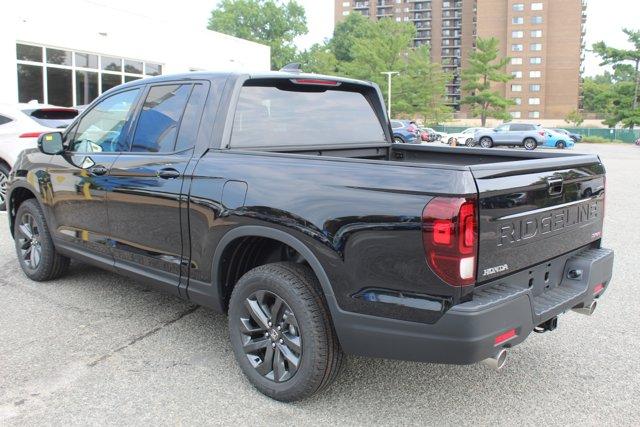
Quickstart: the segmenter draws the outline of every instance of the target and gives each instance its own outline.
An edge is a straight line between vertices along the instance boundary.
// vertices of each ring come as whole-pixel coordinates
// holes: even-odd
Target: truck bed
[[[546,165],[555,167],[563,164],[592,163],[598,160],[597,156],[566,152],[536,150],[536,151],[458,147],[451,147],[447,145],[389,144],[380,144],[350,145],[338,144],[320,146],[299,146],[262,148],[258,151],[266,151],[293,154],[368,160],[403,162],[456,169],[465,169],[473,166],[502,164],[502,168],[512,169],[524,161],[528,161],[526,168],[535,167]],[[474,170],[489,170],[495,167],[481,167]],[[542,162],[530,162],[538,159]]]

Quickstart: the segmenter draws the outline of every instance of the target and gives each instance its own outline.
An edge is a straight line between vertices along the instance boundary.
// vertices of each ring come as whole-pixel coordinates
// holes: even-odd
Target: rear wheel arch
[[[238,279],[245,273],[253,268],[270,263],[283,261],[287,259],[277,259],[277,255],[272,251],[280,249],[292,249],[299,257],[297,261],[307,263],[316,276],[322,288],[325,299],[330,310],[333,313],[337,305],[329,279],[322,265],[310,249],[301,241],[295,237],[281,230],[260,226],[240,226],[226,233],[218,244],[214,254],[212,272],[214,288],[218,294],[221,307],[225,312],[228,307],[228,300]]]

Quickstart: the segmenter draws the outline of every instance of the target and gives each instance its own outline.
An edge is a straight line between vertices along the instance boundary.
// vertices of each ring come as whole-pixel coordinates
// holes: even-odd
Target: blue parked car
[[[416,126],[410,127],[409,121],[391,120],[391,126],[392,126],[394,142],[397,143],[418,143],[418,131]]]
[[[544,146],[562,149],[567,148],[572,148],[575,144],[574,140],[568,135],[557,131],[552,129],[545,129],[545,139]]]

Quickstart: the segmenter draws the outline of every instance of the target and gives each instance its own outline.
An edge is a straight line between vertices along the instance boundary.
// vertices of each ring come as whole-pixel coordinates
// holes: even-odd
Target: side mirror
[[[41,152],[45,154],[51,155],[55,155],[60,154],[64,151],[63,142],[63,137],[61,132],[50,132],[41,134],[38,139],[38,147]]]

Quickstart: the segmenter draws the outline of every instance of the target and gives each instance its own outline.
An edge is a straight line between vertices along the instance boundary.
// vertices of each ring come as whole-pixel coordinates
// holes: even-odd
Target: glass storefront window
[[[42,51],[43,51],[42,47],[29,45],[17,44],[16,47],[16,56],[18,60],[38,62],[42,62],[43,57],[42,56]]]
[[[17,66],[19,102],[24,103],[28,102],[32,100],[36,100],[41,103],[44,102],[43,89],[43,67],[32,65],[18,64]]]
[[[145,74],[149,76],[154,76],[161,75],[162,73],[162,65],[159,64],[147,63],[145,65]]]
[[[47,67],[47,91],[48,95],[47,102],[54,105],[67,106],[73,105],[72,78],[72,71],[69,69]]]
[[[62,50],[47,48],[46,51],[46,62],[50,64],[65,65],[70,66],[72,65],[71,60],[71,52]]]
[[[84,105],[89,103],[102,93],[118,85],[148,76],[162,75],[162,65],[157,63],[148,63],[142,60],[126,59],[115,56],[105,56],[93,53],[80,52],[21,43],[16,43],[16,66],[18,81],[18,102],[28,102],[34,100],[39,102],[63,106]]]
[[[139,74],[143,74],[143,65],[141,61],[125,60],[124,63],[124,73]]]
[[[75,66],[85,68],[94,68],[94,69],[98,68],[98,57],[97,55],[82,53],[75,53]]]
[[[98,96],[98,73],[95,72],[76,70],[76,105],[84,105],[88,104]]]
[[[102,70],[116,71],[121,72],[122,70],[122,59],[118,58],[102,56],[101,58],[102,62]]]
[[[102,74],[101,80],[102,84],[102,91],[103,93],[112,88],[121,84],[122,84],[122,76],[118,74]]]

